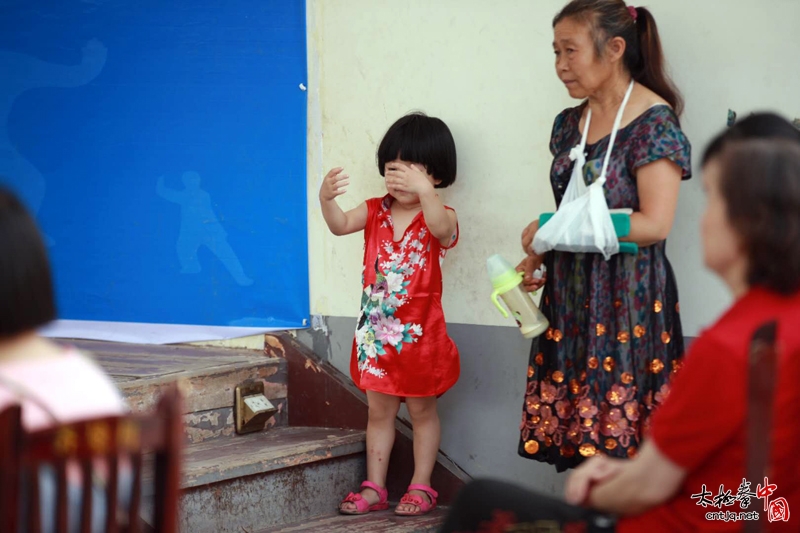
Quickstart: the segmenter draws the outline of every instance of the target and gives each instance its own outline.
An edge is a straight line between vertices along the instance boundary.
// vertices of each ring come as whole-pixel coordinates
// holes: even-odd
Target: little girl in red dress
[[[350,493],[340,505],[340,513],[359,514],[388,509],[386,475],[395,433],[395,419],[402,401],[406,401],[414,432],[415,471],[408,490],[395,510],[398,515],[416,515],[428,513],[436,507],[437,492],[430,487],[430,478],[436,461],[440,440],[440,428],[436,399],[456,383],[460,370],[458,350],[448,335],[441,303],[442,285],[441,265],[447,252],[458,242],[458,224],[455,211],[443,204],[435,190],[453,184],[456,178],[456,152],[454,140],[447,126],[439,119],[416,113],[401,118],[389,128],[378,149],[379,173],[385,177],[388,194],[382,198],[369,199],[346,213],[337,204],[336,197],[344,193],[349,181],[342,168],[334,168],[325,177],[320,193],[322,211],[329,229],[336,235],[345,235],[363,230],[365,237],[363,284],[361,307],[351,357],[351,375],[355,384],[367,394],[369,409],[367,432],[367,478],[360,493]]]

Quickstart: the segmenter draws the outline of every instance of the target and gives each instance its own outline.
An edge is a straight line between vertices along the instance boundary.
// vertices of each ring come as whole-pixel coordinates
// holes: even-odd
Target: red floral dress
[[[422,212],[418,213],[406,230],[401,241],[395,242],[391,210],[392,196],[367,200],[368,215],[365,231],[363,289],[360,314],[352,350],[350,367],[352,380],[361,389],[402,397],[440,396],[456,383],[460,372],[459,354],[456,345],[448,335],[441,302],[442,288],[441,266],[447,251],[458,243],[458,229],[449,248],[444,246],[428,231]]]

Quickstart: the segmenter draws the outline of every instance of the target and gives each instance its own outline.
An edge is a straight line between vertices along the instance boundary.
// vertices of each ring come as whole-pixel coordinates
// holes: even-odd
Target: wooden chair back
[[[27,532],[38,533],[42,531],[42,513],[55,513],[55,533],[69,533],[68,514],[80,512],[80,533],[92,533],[93,497],[99,486],[104,487],[105,529],[106,533],[144,533],[141,518],[143,469],[152,460],[154,493],[152,531],[159,533],[177,533],[177,521],[182,441],[182,401],[176,385],[165,392],[153,413],[100,418],[61,425],[34,432],[26,432],[22,426],[21,407],[13,406],[0,412],[0,518],[6,531],[17,533],[24,522]],[[55,509],[41,509],[42,467],[55,473]],[[118,494],[120,474],[132,483],[125,510]],[[69,510],[69,494],[80,490],[80,510]]]

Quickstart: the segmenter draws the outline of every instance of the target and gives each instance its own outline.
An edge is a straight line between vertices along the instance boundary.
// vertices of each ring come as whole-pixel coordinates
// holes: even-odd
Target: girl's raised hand
[[[349,177],[347,174],[343,174],[343,168],[337,167],[330,170],[323,180],[319,195],[322,202],[325,202],[333,200],[339,196],[345,194],[346,188],[349,184]]]
[[[426,174],[416,165],[409,166],[402,163],[388,163],[385,174],[387,188],[420,196],[433,190],[433,185]]]

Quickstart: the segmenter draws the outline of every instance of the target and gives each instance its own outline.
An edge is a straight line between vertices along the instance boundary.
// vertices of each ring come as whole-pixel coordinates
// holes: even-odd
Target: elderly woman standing
[[[579,254],[555,251],[539,256],[531,247],[539,222],[533,221],[523,232],[522,243],[527,255],[518,268],[525,273],[525,286],[532,291],[544,285],[542,308],[552,327],[532,344],[519,450],[521,456],[554,464],[559,472],[577,465],[584,459],[600,453],[622,458],[635,456],[650,414],[669,393],[669,376],[679,368],[683,347],[676,282],[665,252],[665,241],[673,223],[681,180],[691,177],[690,144],[680,127],[681,96],[665,72],[662,50],[655,20],[647,9],[628,6],[621,0],[572,0],[554,19],[556,73],[572,97],[584,102],[557,115],[549,144],[554,157],[550,177],[557,204],[562,200],[574,165],[569,153],[584,140],[586,161],[582,173],[587,185],[599,177],[607,152],[611,151],[604,190],[609,209],[632,208],[630,235],[623,240],[638,244],[638,254],[616,254],[607,261],[599,254]],[[547,277],[532,276],[544,264]],[[616,139],[612,141],[615,119],[619,119]]]

